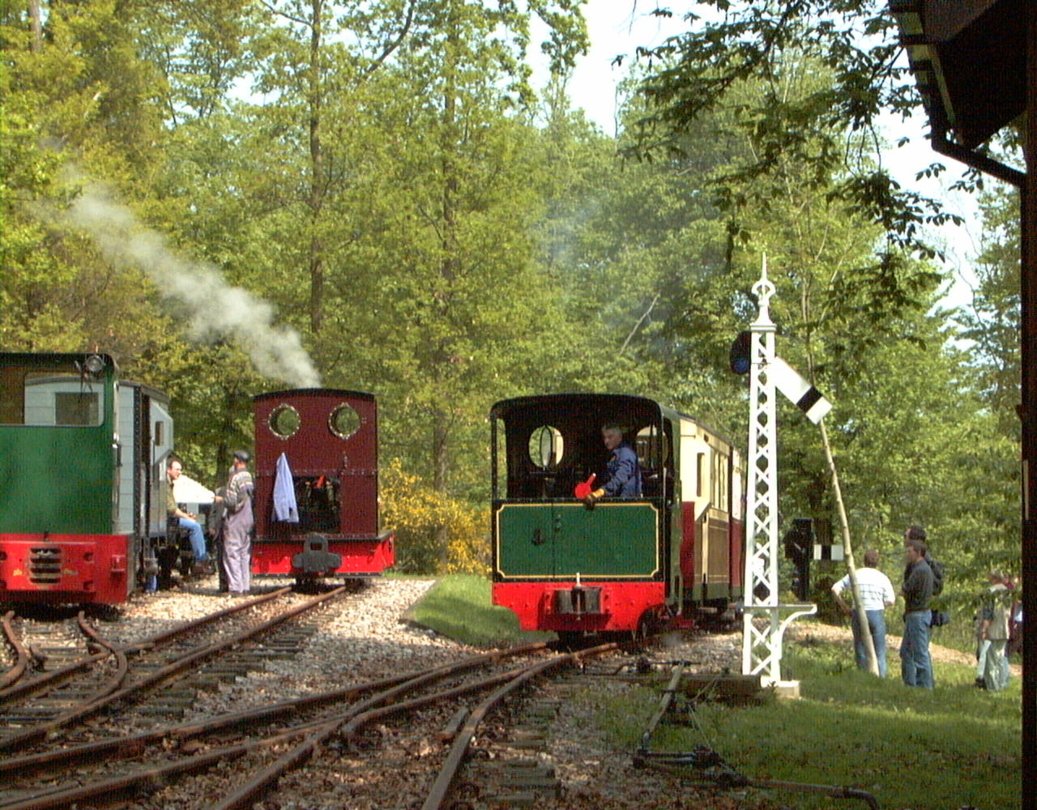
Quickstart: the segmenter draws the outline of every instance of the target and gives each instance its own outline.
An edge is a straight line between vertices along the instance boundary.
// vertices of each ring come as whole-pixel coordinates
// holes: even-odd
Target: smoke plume
[[[208,263],[185,259],[175,253],[162,235],[144,226],[129,209],[114,200],[108,190],[99,184],[89,182],[64,216],[65,223],[84,230],[90,235],[109,261],[137,266],[151,278],[162,295],[184,305],[190,314],[189,333],[192,338],[205,341],[226,337],[248,353],[257,371],[265,376],[299,387],[319,386],[319,376],[295,329],[275,325],[273,307],[242,288],[231,286],[216,267]]]

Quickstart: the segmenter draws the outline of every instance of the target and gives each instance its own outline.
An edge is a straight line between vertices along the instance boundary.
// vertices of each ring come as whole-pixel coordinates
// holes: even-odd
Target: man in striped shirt
[[[888,670],[886,651],[886,629],[884,615],[885,608],[894,604],[895,596],[892,584],[888,577],[878,569],[879,557],[877,550],[869,549],[864,554],[864,567],[857,570],[856,575],[859,593],[866,616],[878,664],[880,677],[885,678]],[[868,670],[867,652],[861,635],[858,614],[842,597],[842,593],[850,587],[850,578],[848,574],[832,586],[833,597],[843,612],[851,616],[856,661],[858,668]]]

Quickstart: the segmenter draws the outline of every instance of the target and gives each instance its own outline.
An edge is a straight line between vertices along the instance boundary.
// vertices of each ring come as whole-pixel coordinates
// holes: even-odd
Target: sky
[[[569,84],[570,98],[608,135],[616,134],[616,91],[634,57],[636,47],[655,45],[688,27],[681,13],[694,7],[696,3],[681,0],[589,0],[584,7],[591,43],[589,52],[579,60]],[[909,145],[898,148],[892,145],[882,156],[894,177],[903,186],[943,201],[947,210],[963,217],[966,222],[960,226],[947,226],[936,231],[932,236],[945,251],[947,264],[954,282],[945,302],[949,305],[963,305],[968,303],[974,278],[971,267],[978,252],[981,231],[977,205],[973,195],[948,189],[966,169],[963,165],[935,153],[925,138],[926,121],[921,110],[908,122],[889,119],[887,136],[891,145],[903,135],[910,137]],[[915,175],[933,162],[942,162],[948,169],[940,178],[917,181]],[[651,15],[657,4],[671,8],[676,15],[669,20]],[[626,57],[621,67],[611,64],[620,53]]]

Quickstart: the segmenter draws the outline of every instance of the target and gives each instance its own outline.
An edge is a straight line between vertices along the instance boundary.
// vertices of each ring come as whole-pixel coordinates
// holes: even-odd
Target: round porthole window
[[[334,409],[329,418],[329,427],[332,433],[340,438],[345,439],[353,435],[359,428],[361,423],[361,419],[355,410],[348,404],[343,403]]]
[[[270,414],[268,422],[271,431],[281,439],[288,439],[298,431],[301,425],[301,419],[297,410],[289,404],[281,404],[274,408]]]
[[[529,442],[529,452],[530,458],[534,465],[542,469],[548,469],[556,467],[561,460],[564,452],[564,442],[561,432],[553,426],[545,425],[537,428],[532,432]]]

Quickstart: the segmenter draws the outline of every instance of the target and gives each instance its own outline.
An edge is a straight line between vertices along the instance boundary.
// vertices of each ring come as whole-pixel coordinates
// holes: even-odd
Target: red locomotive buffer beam
[[[378,506],[377,407],[373,394],[333,389],[300,389],[259,395],[254,400],[256,451],[256,540],[253,546],[253,572],[257,574],[289,574],[298,577],[319,577],[329,575],[376,576],[395,563],[395,534],[380,527]]]
[[[125,602],[128,598],[127,555],[128,536],[122,535],[48,535],[0,534],[0,601],[30,601],[40,603],[95,603],[112,604]]]
[[[598,632],[631,631],[638,627],[647,607],[661,607],[665,600],[665,582],[589,581],[578,584],[574,581],[553,583],[533,582],[493,583],[494,604],[511,609],[518,617],[521,630],[546,630],[558,632]]]

